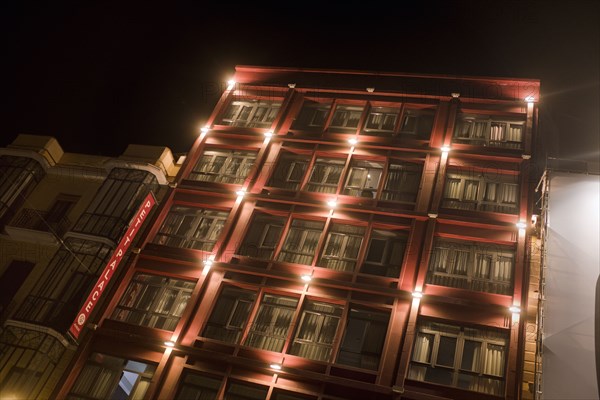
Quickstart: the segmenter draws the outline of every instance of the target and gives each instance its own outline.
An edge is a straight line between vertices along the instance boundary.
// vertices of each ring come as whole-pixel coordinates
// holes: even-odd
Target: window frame
[[[458,117],[452,138],[453,143],[465,144],[469,145],[521,150],[523,147],[526,129],[526,121],[516,117],[500,116],[484,114],[460,113]],[[511,134],[510,129],[514,126],[519,128],[519,140],[511,140]],[[502,127],[500,138],[494,138],[492,130],[494,124]],[[481,124],[483,128],[480,128],[481,136],[477,136],[477,124]],[[466,130],[463,128],[468,125]]]
[[[237,99],[233,97],[226,108],[223,112],[219,119],[219,124],[227,126],[250,128],[258,128],[267,129],[271,127],[279,115],[283,104],[283,99],[276,100],[259,98],[251,99]],[[266,108],[265,113],[256,120],[254,119],[261,108]],[[244,119],[239,119],[246,107],[251,109]],[[236,105],[240,107],[235,110],[230,110]]]
[[[208,147],[203,152],[186,178],[188,180],[199,182],[210,182],[226,184],[242,185],[249,176],[255,164],[258,152],[253,150],[245,150]],[[220,157],[224,157],[223,163],[219,166],[217,171],[211,171],[215,166],[215,161]],[[202,165],[203,160],[208,154],[211,158],[210,162]],[[234,167],[233,175],[227,172]],[[238,160],[242,160],[236,167],[235,163]],[[208,179],[201,179],[206,176]],[[245,171],[245,175],[240,173]]]

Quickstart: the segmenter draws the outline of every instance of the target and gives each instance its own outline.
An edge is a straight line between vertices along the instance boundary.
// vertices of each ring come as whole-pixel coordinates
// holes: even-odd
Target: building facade
[[[0,357],[0,383],[3,399],[48,399],[77,348],[77,344],[67,333],[89,291],[96,281],[141,201],[151,191],[159,198],[167,192],[168,177],[175,177],[176,170],[170,150],[166,148],[132,145],[118,158],[65,153],[55,138],[20,134],[12,144],[0,151],[0,214],[0,293],[1,298]]]
[[[527,397],[531,387],[523,373],[529,281],[528,223],[532,212],[533,172],[531,166],[532,144],[536,129],[539,81],[531,80],[254,67],[236,67],[236,73],[190,151],[145,238],[139,243],[140,251],[102,312],[95,330],[89,330],[54,396],[59,398],[238,399],[514,399]]]

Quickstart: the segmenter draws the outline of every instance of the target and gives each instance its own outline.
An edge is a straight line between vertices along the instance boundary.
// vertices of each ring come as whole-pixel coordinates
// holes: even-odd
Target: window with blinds
[[[275,250],[283,235],[284,226],[286,222],[286,218],[273,216],[259,213],[254,215],[251,223],[240,248],[238,250],[238,254],[246,256],[269,260],[273,258]]]
[[[342,307],[337,305],[313,301],[307,301],[303,309],[290,351],[290,354],[318,361],[327,361],[331,358],[335,336],[338,328],[343,309]]]
[[[508,335],[499,331],[483,329],[475,329],[432,322],[421,322],[418,326],[410,364],[408,379],[422,381],[500,396],[504,395],[504,388]]]
[[[462,210],[485,211],[512,214],[516,214],[518,210],[519,187],[518,180],[518,176],[513,176],[491,175],[469,173],[458,170],[451,170],[446,174],[446,179],[442,207]]]
[[[74,384],[67,398],[72,400],[87,399],[95,399],[99,400],[110,399],[142,399],[150,385],[156,366],[135,361],[120,358],[98,353],[93,353],[86,363]]]
[[[232,380],[228,382],[227,387],[225,393],[224,400],[266,400],[269,388],[265,386],[257,385],[245,382],[240,382]]]
[[[137,273],[133,278],[115,310],[112,318],[116,320],[126,322],[131,324],[172,331],[174,330],[191,296],[195,282],[140,273]]]
[[[334,112],[329,128],[338,128],[343,130],[348,129],[357,129],[364,107],[360,106],[341,105],[337,105]]]
[[[306,156],[289,153],[284,153],[277,162],[269,182],[269,186],[283,189],[294,190],[299,190],[308,167],[309,161]]]
[[[279,261],[289,262],[308,265],[312,265],[320,237],[323,231],[325,223],[320,221],[314,221],[294,219],[292,223],[285,240],[281,251],[278,256]]]
[[[372,370],[378,370],[382,351],[386,336],[389,319],[389,313],[377,311],[373,311],[351,308],[337,359],[337,363]]]
[[[230,343],[239,343],[244,329],[248,322],[251,310],[256,299],[256,293],[249,290],[245,290],[230,286],[226,286],[222,291],[214,307],[202,335],[206,337]]]
[[[257,314],[252,324],[244,345],[270,351],[282,352],[299,300],[297,298],[268,294],[264,294]]]
[[[219,236],[224,226],[229,212],[204,209],[200,209],[175,205],[171,209],[153,241],[154,243],[168,246],[201,250],[206,251],[211,251]]]
[[[386,230],[376,229],[372,231],[365,259],[361,268],[362,273],[380,276],[391,277],[398,277],[403,261],[407,240],[407,235],[403,233]]]
[[[329,230],[324,248],[318,263],[319,266],[340,271],[354,271],[357,263],[358,256],[365,232],[365,227],[334,223]]]
[[[317,130],[323,128],[327,120],[331,108],[331,104],[318,102],[310,100],[305,100],[303,104],[302,108],[292,126],[292,129],[305,130]]]
[[[420,184],[422,171],[422,166],[415,164],[392,162],[389,166],[385,183],[381,198],[382,200],[393,201],[410,205],[415,205]]]
[[[454,133],[453,140],[454,143],[461,143],[474,145],[496,147],[500,148],[521,149],[524,135],[525,122],[516,120],[504,119],[501,117],[495,116],[463,114],[459,116]]]
[[[253,151],[240,151],[220,149],[218,150],[209,150],[205,151],[188,176],[189,180],[234,184],[242,184],[249,174],[251,169],[254,164],[257,153]]]
[[[420,139],[429,139],[433,126],[435,114],[435,110],[420,110],[407,108],[403,113],[403,114],[400,126],[400,135],[410,135]]]
[[[347,179],[344,187],[343,194],[353,196],[371,198],[375,198],[383,172],[384,164],[382,163],[359,160],[353,160],[351,164]]]
[[[317,158],[315,163],[312,168],[308,182],[304,190],[312,192],[325,193],[336,193],[339,182],[343,171],[345,160],[332,158]]]
[[[224,113],[219,124],[239,127],[260,128],[270,128],[278,113],[281,106],[281,101],[255,100],[247,100],[243,101],[237,100],[233,100]]]
[[[514,251],[508,247],[479,243],[457,242],[445,240],[437,240],[431,256],[427,278],[427,283],[432,284],[484,292],[508,295],[512,294],[512,286],[514,263]]]
[[[211,377],[192,373],[186,373],[180,385],[179,391],[175,398],[177,400],[188,400],[192,399],[197,400],[217,400],[218,393],[221,385],[221,379]]]
[[[372,107],[369,112],[364,129],[365,134],[372,135],[381,135],[383,134],[390,135],[394,132],[399,112],[399,108],[381,107]]]

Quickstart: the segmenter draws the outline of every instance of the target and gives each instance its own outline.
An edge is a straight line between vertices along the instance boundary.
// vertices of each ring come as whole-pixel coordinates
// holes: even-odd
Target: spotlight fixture
[[[521,310],[518,306],[512,305],[514,306],[509,307],[509,311],[511,311],[513,313],[520,313],[521,311]]]
[[[270,366],[270,368],[280,371],[282,369],[282,365],[277,363],[271,363]]]
[[[350,140],[349,138],[348,143],[353,146],[357,144],[358,142],[358,140],[354,138],[351,139]]]
[[[535,102],[535,97],[532,95],[528,95],[530,96],[525,97],[525,99],[524,99],[527,103],[531,103]]]
[[[336,200],[329,200],[328,202],[327,200],[327,205],[332,209],[336,207],[337,205],[337,204]]]
[[[265,132],[264,135],[267,138],[271,138],[273,136],[273,132],[271,131],[267,131],[269,132]]]
[[[171,341],[166,341],[165,340],[164,345],[170,348],[173,348],[175,346],[175,342]]]
[[[312,280],[312,276],[308,274],[303,274],[302,276],[301,274],[301,279],[305,282],[307,283],[311,281]]]
[[[520,221],[515,224],[518,229],[526,229],[527,225],[524,221]]]
[[[448,153],[451,149],[450,146],[443,146],[439,149],[444,153]]]
[[[423,297],[423,293],[420,291],[415,291],[412,293],[412,297],[415,298],[419,299]]]
[[[241,190],[236,191],[236,195],[239,197],[243,197],[246,193],[247,192],[243,189],[239,189]]]
[[[230,79],[229,81],[228,79],[227,85],[228,83],[227,90],[229,90],[233,89],[236,83],[236,81],[232,79]]]

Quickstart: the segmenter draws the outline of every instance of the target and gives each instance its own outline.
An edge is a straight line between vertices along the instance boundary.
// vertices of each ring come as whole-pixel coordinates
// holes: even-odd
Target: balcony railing
[[[58,219],[47,211],[31,209],[22,209],[10,223],[9,225],[14,227],[39,231],[48,232],[60,237],[67,231],[70,225],[69,219],[65,216]]]

